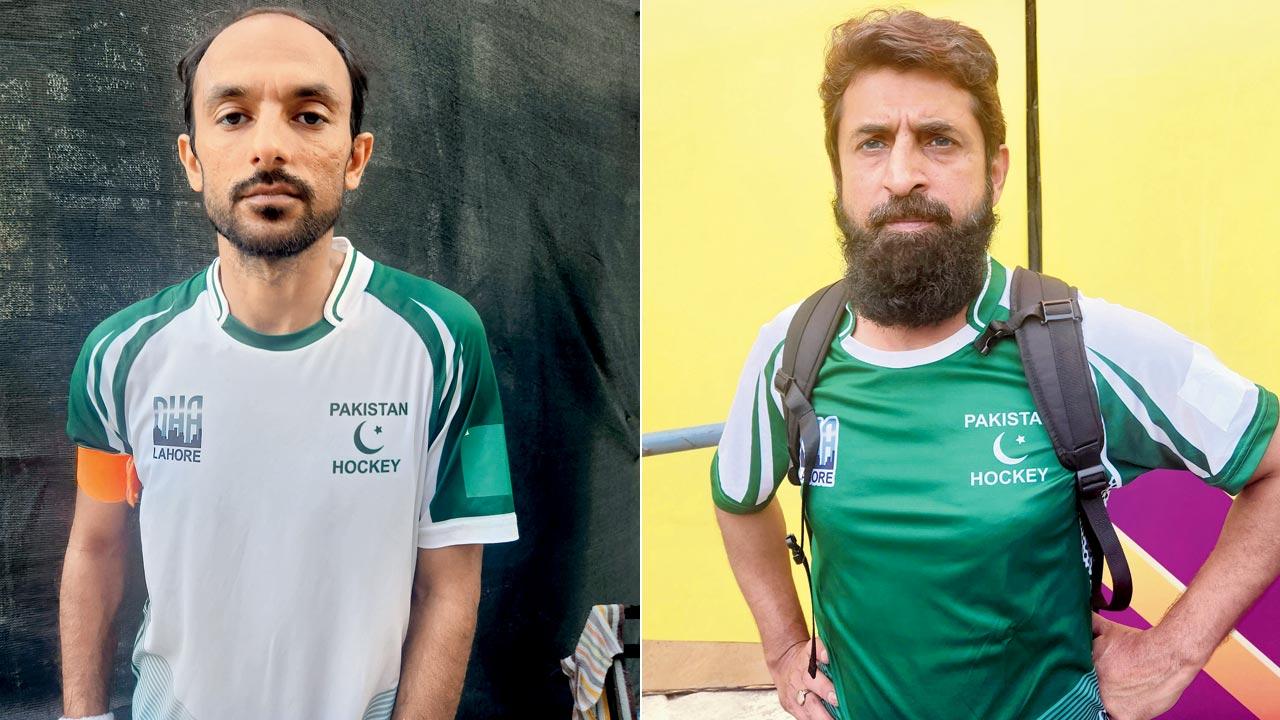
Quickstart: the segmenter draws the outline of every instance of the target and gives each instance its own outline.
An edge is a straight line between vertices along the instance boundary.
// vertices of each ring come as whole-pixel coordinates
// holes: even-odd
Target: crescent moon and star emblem
[[[1001,432],[995,439],[993,443],[993,453],[997,460],[1007,465],[1016,465],[1021,463],[1027,459],[1027,455],[1015,458],[1008,456],[1002,449],[1001,444],[1005,433]],[[1016,442],[1021,445],[1026,442],[1025,436],[1020,435],[1016,437]]]
[[[365,454],[371,455],[380,451],[385,446],[379,446],[376,448],[370,448],[362,441],[361,434],[362,429],[367,421],[362,421],[357,426],[354,432],[353,436],[355,447],[361,452]],[[374,431],[375,434],[381,434],[382,430],[382,426],[375,426]]]

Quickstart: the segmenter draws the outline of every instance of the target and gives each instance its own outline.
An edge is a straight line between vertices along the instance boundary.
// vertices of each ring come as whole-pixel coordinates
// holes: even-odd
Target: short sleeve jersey
[[[216,259],[206,270],[108,318],[89,335],[75,367],[69,391],[68,434],[81,447],[132,455],[142,487],[139,515],[148,604],[134,650],[134,718],[389,717],[394,706],[418,548],[515,540],[517,533],[498,387],[481,321],[467,301],[439,285],[372,261],[341,238],[334,239],[346,256],[318,324],[290,335],[259,335],[229,313]]]
[[[988,322],[1009,317],[1009,271],[992,259],[981,293],[966,309],[968,324],[946,339],[920,350],[886,353],[853,339],[854,316],[849,310],[819,375],[812,400],[820,423],[820,443],[807,498],[813,531],[813,576],[818,633],[829,649],[841,717],[1097,719],[1102,708],[1092,664],[1088,571],[1074,496],[1073,476],[1060,465],[1032,400],[1016,343],[1000,343],[985,357],[971,345]],[[1224,367],[1209,350],[1146,315],[1082,295],[1083,335],[1105,426],[1104,464],[1115,488],[1154,468],[1184,468],[1231,494],[1238,492],[1253,474],[1277,424],[1277,396]],[[712,494],[719,508],[746,514],[763,508],[776,492],[789,464],[782,404],[773,383],[794,305],[764,326],[747,360],[712,468]]]

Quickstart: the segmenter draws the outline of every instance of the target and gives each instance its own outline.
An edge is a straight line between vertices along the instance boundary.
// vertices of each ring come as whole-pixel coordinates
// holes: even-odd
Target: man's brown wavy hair
[[[860,72],[873,69],[921,70],[937,74],[970,93],[973,103],[973,111],[983,133],[986,160],[990,163],[1005,140],[1006,124],[997,90],[998,68],[992,48],[979,32],[955,21],[929,17],[918,12],[880,9],[845,22],[833,28],[826,56],[824,75],[819,89],[826,127],[826,145],[838,192],[841,181],[838,132],[841,116],[841,99],[845,90]]]

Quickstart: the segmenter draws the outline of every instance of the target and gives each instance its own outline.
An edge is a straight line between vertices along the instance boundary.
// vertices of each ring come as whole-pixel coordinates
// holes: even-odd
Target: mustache
[[[314,198],[314,191],[308,183],[282,169],[278,169],[258,171],[252,176],[235,184],[231,189],[230,194],[233,201],[240,199],[252,188],[259,185],[284,184],[290,185],[297,196],[306,203]]]
[[[910,220],[922,220],[934,222],[941,226],[950,226],[954,220],[947,205],[938,200],[919,193],[913,193],[905,196],[892,196],[887,201],[872,208],[868,213],[867,224],[871,229],[881,229],[889,223]]]

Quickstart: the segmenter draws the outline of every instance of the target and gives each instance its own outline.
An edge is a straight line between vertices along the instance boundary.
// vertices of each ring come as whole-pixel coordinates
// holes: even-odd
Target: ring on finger
[[[807,695],[810,691],[806,689],[802,689],[797,692],[796,700],[799,705],[804,705],[807,697]]]

